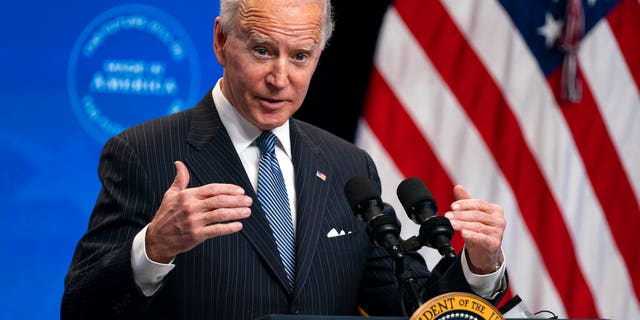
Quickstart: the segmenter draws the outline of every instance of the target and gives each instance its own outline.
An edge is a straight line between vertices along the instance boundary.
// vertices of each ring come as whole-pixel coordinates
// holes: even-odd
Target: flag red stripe
[[[640,261],[637,254],[636,241],[633,236],[640,223],[640,210],[630,182],[608,132],[605,124],[589,87],[585,85],[582,86],[582,96],[580,102],[574,104],[562,102],[560,98],[560,87],[561,75],[559,69],[548,77],[549,84],[553,91],[559,106],[572,133],[574,141],[580,154],[594,190],[603,210],[612,234],[627,266],[636,296],[640,296]]]
[[[534,158],[529,150],[515,118],[500,91],[448,14],[439,1],[425,1],[418,5],[410,1],[396,1],[395,6],[422,47],[467,112],[493,154],[495,159],[515,193],[525,221],[541,251],[546,256],[544,262],[562,297],[570,317],[590,317],[597,316],[593,297],[576,260],[571,238],[562,218],[560,210],[540,171]],[[498,132],[495,128],[503,129]]]
[[[448,204],[454,201],[452,192],[453,184],[450,178],[433,152],[431,147],[425,139],[410,116],[391,90],[376,68],[374,67],[371,74],[368,93],[363,116],[377,139],[389,154],[404,177],[417,177],[424,181],[434,196],[438,204],[441,214],[450,208]],[[458,251],[462,248],[462,241],[457,233],[451,242]]]
[[[627,63],[630,72],[635,80],[636,86],[640,88],[640,41],[638,41],[638,35],[640,35],[640,3],[636,0],[622,0],[610,13],[607,17],[609,24],[615,36],[621,51]]]

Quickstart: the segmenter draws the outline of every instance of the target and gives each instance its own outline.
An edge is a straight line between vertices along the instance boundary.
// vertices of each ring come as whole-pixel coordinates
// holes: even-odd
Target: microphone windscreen
[[[430,202],[435,203],[435,199],[429,190],[423,182],[419,178],[413,177],[406,179],[400,183],[397,189],[397,195],[407,214],[411,215],[415,214],[416,205],[425,202]]]
[[[380,199],[380,193],[378,190],[368,177],[364,176],[353,176],[345,185],[345,193],[351,207],[356,211],[356,208],[364,201]]]

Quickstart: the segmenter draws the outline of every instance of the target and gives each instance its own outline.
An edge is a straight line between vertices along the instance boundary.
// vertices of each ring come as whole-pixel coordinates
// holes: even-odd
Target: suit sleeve
[[[152,299],[144,296],[135,283],[131,265],[131,250],[133,238],[150,220],[155,208],[153,204],[159,202],[154,193],[147,189],[146,172],[140,167],[137,155],[123,139],[117,136],[107,142],[100,156],[99,176],[103,186],[94,207],[86,234],[82,237],[78,244],[65,280],[65,287],[61,307],[61,319],[108,319],[133,317],[147,307]]]

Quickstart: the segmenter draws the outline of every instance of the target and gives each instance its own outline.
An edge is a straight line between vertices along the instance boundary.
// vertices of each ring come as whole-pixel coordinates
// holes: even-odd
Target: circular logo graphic
[[[126,128],[150,119],[180,111],[192,105],[198,96],[200,74],[197,54],[190,38],[184,29],[174,18],[158,9],[147,5],[130,4],[113,8],[104,12],[91,21],[78,38],[71,53],[68,69],[68,89],[71,103],[75,113],[85,130],[101,143]]]
[[[419,307],[411,316],[410,320],[504,320],[502,314],[490,303],[478,296],[462,292],[451,292],[434,297]]]

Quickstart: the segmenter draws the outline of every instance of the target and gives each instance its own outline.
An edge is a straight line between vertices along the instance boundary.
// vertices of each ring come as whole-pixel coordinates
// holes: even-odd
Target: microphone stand
[[[416,279],[414,277],[410,266],[405,261],[404,253],[418,249],[420,247],[413,248],[416,243],[420,244],[415,236],[401,242],[398,247],[402,253],[402,257],[394,258],[395,264],[396,277],[399,284],[399,288],[401,297],[402,309],[405,316],[410,316],[407,312],[404,298],[405,288],[408,287],[412,295],[416,305],[411,308],[411,314],[420,307],[424,302],[417,287]]]
[[[405,242],[398,238],[399,226],[396,217],[389,215],[381,215],[370,220],[367,224],[367,233],[373,236],[374,243],[381,247],[385,248],[393,260],[396,279],[399,289],[401,307],[404,315],[409,316],[405,299],[405,289],[407,287],[413,299],[417,304],[412,310],[416,310],[423,302],[418,290],[416,281],[409,265],[405,263],[405,253],[420,247],[419,241],[415,236]],[[417,244],[417,248],[412,248]]]
[[[453,234],[453,228],[449,220],[443,217],[436,216],[432,217],[423,223],[418,236],[412,236],[406,240],[402,240],[398,238],[399,228],[395,216],[387,215],[380,215],[372,219],[367,224],[367,233],[373,236],[374,241],[377,245],[386,249],[388,253],[394,261],[395,276],[399,286],[401,307],[404,315],[409,316],[407,312],[407,301],[405,301],[405,289],[406,287],[412,296],[413,300],[417,305],[410,309],[417,310],[424,302],[417,287],[416,280],[409,265],[405,263],[405,254],[412,251],[415,251],[426,245],[438,250],[442,256],[442,260],[436,267],[442,274],[447,269],[456,258],[456,254],[450,240]]]
[[[415,279],[412,274],[409,266],[404,263],[404,253],[417,250],[425,245],[437,249],[442,256],[441,262],[436,267],[442,274],[447,269],[456,258],[456,254],[454,249],[450,242],[453,232],[453,228],[448,219],[439,216],[435,216],[422,223],[418,237],[413,236],[388,249],[390,255],[394,258],[396,265],[396,276],[400,284],[403,313],[407,316],[404,301],[402,284],[406,284],[410,289],[414,297],[417,304],[415,311],[424,303],[416,287]]]
[[[395,275],[398,283],[401,307],[405,317],[410,315],[407,311],[407,302],[405,299],[405,288],[408,288],[408,290],[412,296],[412,303],[414,300],[417,305],[411,307],[411,313],[424,303],[417,287],[416,280],[409,265],[405,261],[405,253],[407,252],[405,244],[406,240],[396,245],[393,245],[388,251],[394,261],[394,265]]]

